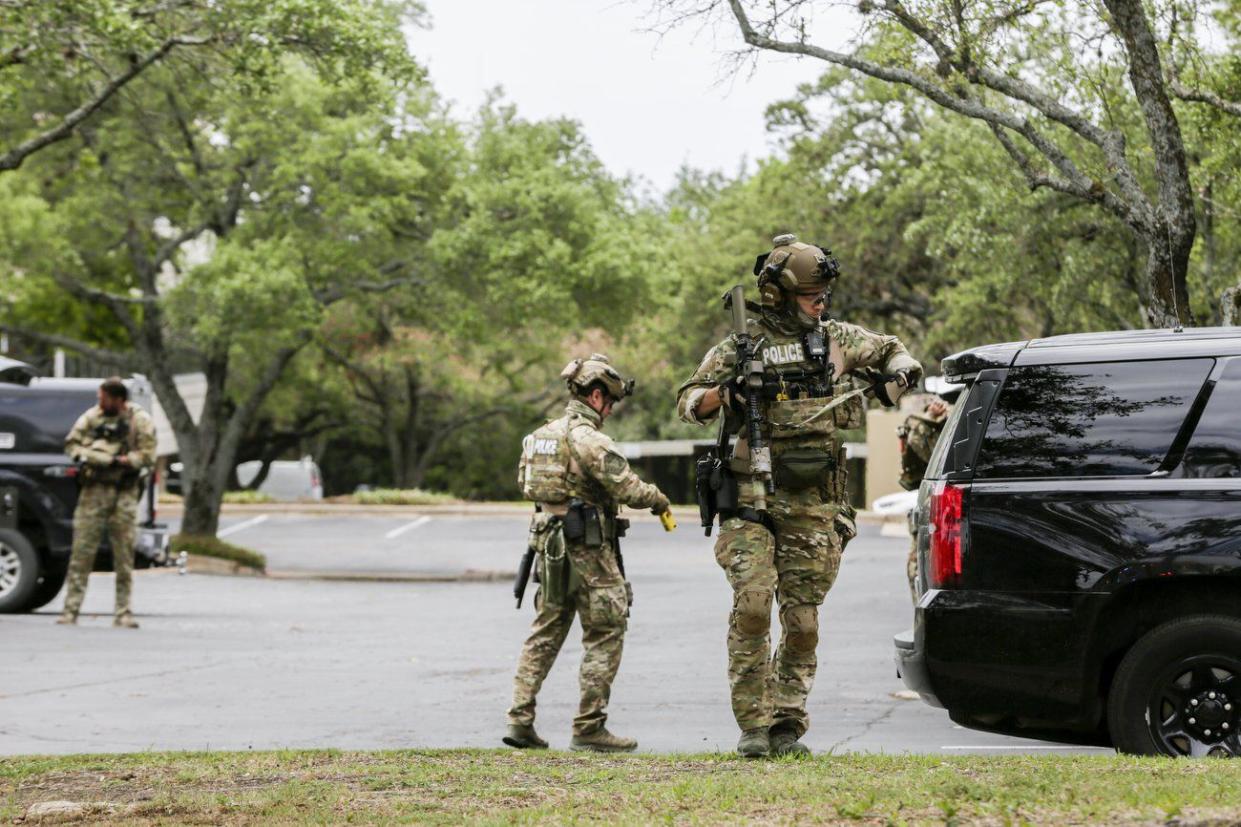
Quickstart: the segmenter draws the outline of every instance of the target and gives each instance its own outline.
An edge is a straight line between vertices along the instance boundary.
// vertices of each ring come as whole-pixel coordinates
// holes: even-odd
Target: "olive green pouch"
[[[776,486],[785,490],[796,491],[823,485],[828,482],[829,475],[836,469],[836,458],[833,452],[817,448],[799,448],[785,451],[776,456],[773,461],[773,475]]]
[[[540,535],[539,562],[539,580],[542,591],[542,598],[545,604],[554,605],[563,605],[569,593],[570,562],[566,550],[566,546],[562,528],[558,521],[550,529]]]

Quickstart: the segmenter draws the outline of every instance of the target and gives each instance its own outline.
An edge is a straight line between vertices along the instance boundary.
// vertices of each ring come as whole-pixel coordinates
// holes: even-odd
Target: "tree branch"
[[[1228,100],[1209,90],[1188,87],[1178,80],[1174,80],[1170,86],[1170,90],[1173,96],[1181,100],[1206,104],[1232,115],[1241,116],[1241,102]]]
[[[389,291],[400,286],[417,286],[425,284],[425,280],[418,277],[406,277],[377,282],[359,281],[349,284],[347,288],[336,287],[313,291],[313,296],[321,305],[328,306],[346,297],[354,292],[379,293]]]
[[[161,59],[178,46],[203,45],[211,41],[201,38],[174,37],[166,40],[156,49],[134,62],[122,73],[110,81],[89,100],[68,114],[55,126],[24,142],[0,156],[0,172],[14,170],[20,167],[27,157],[48,146],[67,139],[78,125],[97,111],[120,90],[147,68]]]
[[[0,329],[9,334],[50,346],[63,348],[75,351],[97,361],[120,365],[130,365],[137,361],[135,354],[116,351],[91,345],[63,335],[49,334],[6,323],[0,323]]]
[[[1099,204],[1136,229],[1145,232],[1151,224],[1152,211],[1149,200],[1133,181],[1123,154],[1123,140],[1105,132],[1021,81],[1000,76],[985,70],[976,70],[969,80],[987,78],[995,83],[995,90],[1027,103],[1045,115],[1091,140],[1080,128],[1099,140],[1091,142],[1103,148],[1126,200],[1121,199],[1080,171],[1072,159],[1038,131],[1030,119],[987,106],[975,97],[951,92],[921,75],[906,69],[880,64],[857,56],[834,51],[808,43],[781,41],[759,33],[753,26],[739,0],[727,0],[746,43],[754,47],[783,53],[804,55],[857,71],[880,80],[911,87],[941,106],[966,117],[1011,130],[1023,136],[1060,171],[1073,194]],[[941,48],[956,61],[954,52],[928,32],[939,45],[930,44],[938,53]],[[893,0],[885,0],[885,5],[900,8]]]

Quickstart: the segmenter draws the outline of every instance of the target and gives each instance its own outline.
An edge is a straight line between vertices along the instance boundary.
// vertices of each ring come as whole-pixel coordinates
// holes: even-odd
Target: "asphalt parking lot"
[[[531,618],[531,606],[515,611],[508,581],[396,582],[225,577],[161,570],[137,574],[134,603],[142,628],[133,632],[110,627],[112,575],[94,574],[81,623],[74,629],[54,625],[60,599],[38,614],[0,618],[0,754],[308,747],[498,747],[515,659]],[[730,605],[729,592],[701,530],[689,524],[666,536],[654,521],[636,522],[624,551],[636,598],[621,671],[614,687],[610,725],[652,751],[732,750],[737,734],[729,710],[725,677],[724,624]],[[903,572],[906,543],[866,526],[847,552],[841,575],[823,610],[819,677],[810,699],[812,727],[805,740],[815,751],[956,754],[967,752],[1086,752],[1097,751],[962,730],[941,711],[894,695],[903,689],[892,668],[891,637],[911,622]],[[226,518],[221,534],[267,553],[271,569],[307,574],[348,572],[451,576],[513,571],[524,543],[524,520],[517,517],[317,516],[274,513]],[[577,699],[576,672],[581,652],[575,629],[540,698],[538,729],[557,747],[566,747]]]

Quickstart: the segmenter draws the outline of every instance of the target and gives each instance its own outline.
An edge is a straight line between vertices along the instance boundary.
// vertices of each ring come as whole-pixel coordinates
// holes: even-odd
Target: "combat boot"
[[[771,753],[775,756],[787,756],[796,758],[811,757],[811,751],[807,746],[800,742],[799,738],[793,731],[782,728],[772,728],[769,735]]]
[[[520,749],[544,749],[548,748],[548,742],[540,738],[532,725],[509,725],[507,733],[502,739],[503,744]]]
[[[599,729],[586,735],[573,735],[570,747],[572,751],[587,751],[613,753],[618,752],[630,752],[636,749],[637,745],[636,740],[615,735],[609,732],[604,726]]]
[[[125,612],[114,619],[113,627],[136,629],[140,626],[139,625],[130,612]]]
[[[56,621],[57,624],[62,625],[76,625],[77,621],[77,614],[68,610],[64,610],[60,615]]]
[[[760,758],[767,757],[771,750],[771,745],[767,727],[758,727],[744,730],[738,743],[737,748],[738,754],[746,758]]]

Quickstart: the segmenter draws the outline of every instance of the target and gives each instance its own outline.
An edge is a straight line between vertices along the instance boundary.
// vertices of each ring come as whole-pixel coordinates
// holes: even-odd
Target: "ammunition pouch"
[[[773,477],[777,487],[791,491],[798,491],[829,484],[829,478],[837,468],[837,455],[832,451],[815,448],[800,448],[784,451],[773,458]]]
[[[569,504],[563,519],[565,539],[572,543],[578,543],[591,547],[601,546],[606,539],[613,539],[618,536],[617,531],[619,520],[611,515],[605,514],[597,507],[574,498]],[[625,520],[626,529],[629,521]]]

